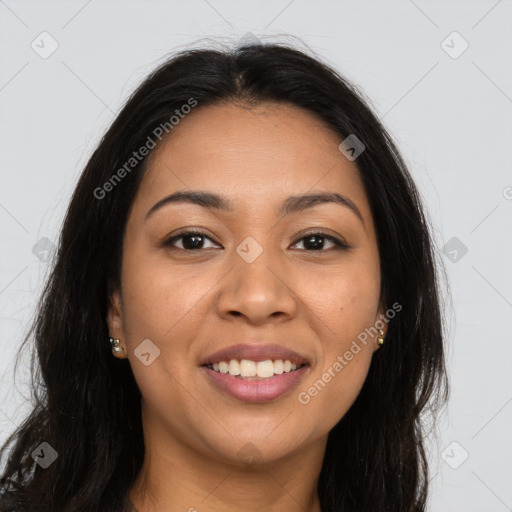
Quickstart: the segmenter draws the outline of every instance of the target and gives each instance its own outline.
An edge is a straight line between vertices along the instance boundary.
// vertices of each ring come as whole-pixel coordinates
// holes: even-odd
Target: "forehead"
[[[279,103],[266,103],[255,107],[226,104],[204,107],[198,107],[176,125],[170,135],[149,156],[148,166],[138,194],[146,202],[155,202],[165,195],[177,190],[189,190],[207,189],[232,198],[235,205],[242,209],[274,208],[281,197],[309,192],[324,191],[338,192],[349,197],[357,203],[364,216],[370,215],[366,195],[355,163],[348,160],[338,149],[343,137],[334,132],[320,119],[310,112],[291,105]]]

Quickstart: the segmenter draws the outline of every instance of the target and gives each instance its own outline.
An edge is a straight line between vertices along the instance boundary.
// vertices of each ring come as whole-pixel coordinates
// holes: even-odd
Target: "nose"
[[[217,306],[219,315],[227,319],[241,316],[252,325],[259,325],[272,321],[285,321],[295,317],[297,310],[297,297],[293,290],[290,274],[286,272],[284,263],[280,263],[277,256],[269,251],[264,250],[256,260],[248,263],[235,252],[232,259],[233,263],[232,269],[228,274],[225,279],[221,281],[222,286],[218,296]]]

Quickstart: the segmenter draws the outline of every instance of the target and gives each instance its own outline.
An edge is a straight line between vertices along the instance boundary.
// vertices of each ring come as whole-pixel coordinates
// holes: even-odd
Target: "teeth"
[[[229,374],[232,375],[237,376],[235,375],[240,375],[241,373],[240,363],[237,361],[239,360],[231,359],[229,363]]]
[[[253,377],[257,375],[256,363],[254,361],[243,359],[240,363],[240,375],[243,377]]]
[[[266,361],[261,361],[257,363],[257,376],[263,378],[265,378],[273,376],[274,372],[274,365],[272,361],[273,360],[264,360]]]
[[[255,362],[251,360],[243,359],[240,361],[232,358],[230,361],[223,361],[207,365],[212,369],[217,372],[234,376],[267,378],[296,370],[304,366],[293,363],[289,360],[267,360]]]

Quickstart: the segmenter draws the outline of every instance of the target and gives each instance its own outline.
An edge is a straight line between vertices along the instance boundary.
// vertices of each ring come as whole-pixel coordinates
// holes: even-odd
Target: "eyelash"
[[[331,241],[336,246],[330,249],[331,250],[346,250],[352,248],[343,241],[331,235],[326,235],[320,227],[316,229],[313,229],[305,233],[291,245],[295,245],[302,240],[315,236]],[[189,252],[198,252],[204,249],[183,249],[172,245],[175,241],[191,236],[201,236],[206,238],[215,243],[206,233],[196,230],[190,230],[174,236],[164,241],[162,245],[165,247],[172,249],[177,249]],[[328,252],[330,250],[312,250],[304,249],[305,251],[312,252]]]

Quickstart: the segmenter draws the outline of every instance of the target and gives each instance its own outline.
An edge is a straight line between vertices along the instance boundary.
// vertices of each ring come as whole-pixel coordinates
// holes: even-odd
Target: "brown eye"
[[[327,235],[320,231],[315,231],[306,234],[306,235],[301,237],[294,245],[296,245],[300,242],[304,241],[303,243],[305,250],[309,251],[322,252],[326,252],[325,247],[325,240],[332,244],[331,247],[327,247],[327,249],[349,249],[350,247],[346,243],[331,235]]]
[[[206,240],[212,241],[205,233],[198,231],[188,231],[172,237],[163,243],[164,246],[174,248],[193,251],[196,250],[205,249],[204,245]],[[181,247],[174,245],[181,240]]]

